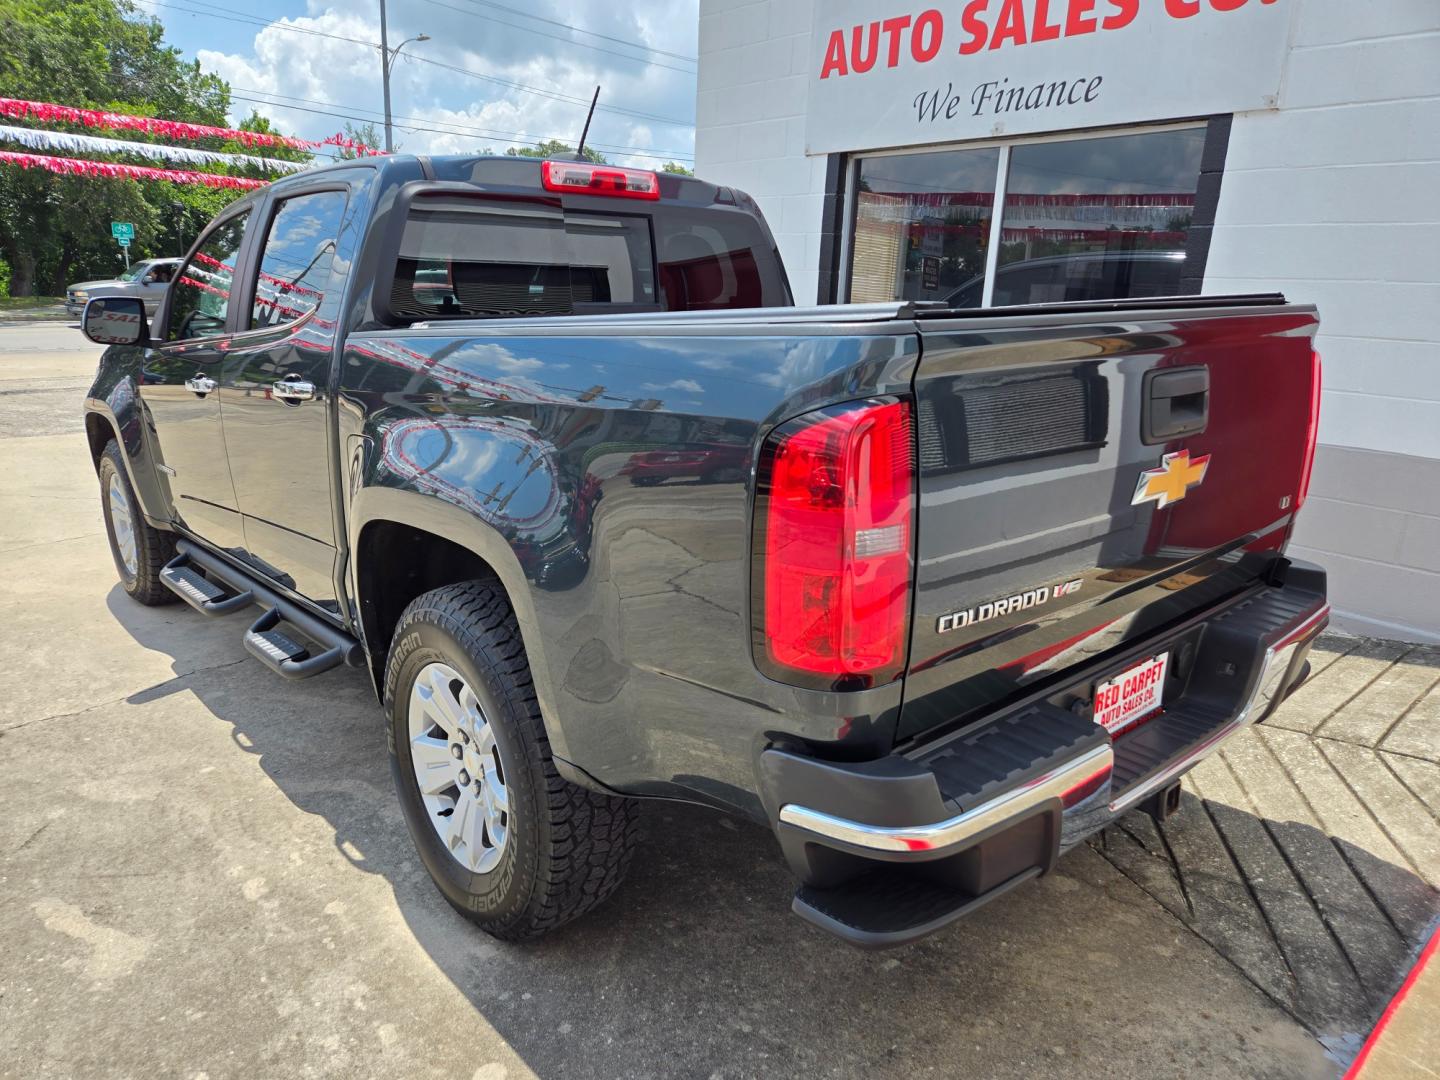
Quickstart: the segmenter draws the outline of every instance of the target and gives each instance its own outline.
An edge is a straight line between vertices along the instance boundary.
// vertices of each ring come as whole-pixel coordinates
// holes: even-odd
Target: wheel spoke
[[[450,816],[448,834],[446,838],[447,846],[452,853],[457,853],[460,846],[468,840],[470,829],[474,827],[470,819],[478,817],[474,796],[468,790],[462,791]]]
[[[428,692],[425,696],[435,722],[451,735],[457,735],[460,728],[463,715],[450,687],[448,678],[437,665],[432,671],[428,686]]]
[[[487,794],[487,799],[497,812],[504,811],[508,813],[509,809],[508,790],[499,780],[498,773],[492,761],[484,766],[484,789]]]
[[[434,795],[456,784],[458,763],[451,753],[450,744],[443,740],[427,736],[419,736],[411,740],[411,755],[421,793],[425,795]]]

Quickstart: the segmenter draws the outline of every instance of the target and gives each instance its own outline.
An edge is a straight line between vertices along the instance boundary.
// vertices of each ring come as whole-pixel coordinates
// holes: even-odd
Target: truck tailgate
[[[921,319],[922,357],[915,376],[919,470],[914,624],[898,739],[963,724],[1037,684],[1235,595],[1262,578],[1284,548],[1308,468],[1319,372],[1311,347],[1317,318],[1309,306],[1221,299],[1107,311],[1030,311],[976,318],[929,315]]]

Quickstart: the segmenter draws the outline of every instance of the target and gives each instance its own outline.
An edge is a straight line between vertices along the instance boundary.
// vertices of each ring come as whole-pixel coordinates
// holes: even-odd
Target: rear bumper
[[[1309,646],[1329,621],[1323,570],[1292,563],[1284,585],[1264,587],[1176,634],[1160,636],[984,721],[925,746],[875,762],[853,764],[821,762],[777,749],[761,754],[762,787],[782,849],[802,884],[793,906],[798,914],[859,946],[900,945],[934,931],[1027,879],[1050,870],[1060,852],[1166,789],[1246,726],[1263,719],[1303,678]],[[1078,696],[1089,700],[1094,683],[1142,657],[1186,641],[1195,648],[1196,660],[1182,687],[1156,717],[1114,739],[1075,704]]]

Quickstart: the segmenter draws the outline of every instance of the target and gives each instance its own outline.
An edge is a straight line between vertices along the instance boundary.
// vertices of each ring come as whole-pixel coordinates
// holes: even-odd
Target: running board
[[[254,604],[266,609],[244,634],[244,646],[250,654],[275,673],[291,681],[307,678],[341,665],[360,667],[365,664],[363,648],[355,638],[306,610],[240,568],[183,538],[177,544],[177,555],[160,574],[164,584],[197,610],[207,615],[226,614]],[[299,632],[295,637],[279,628],[283,623]]]
[[[255,603],[253,594],[248,588],[235,593],[228,593],[191,566],[189,556],[182,553],[165,565],[160,574],[161,582],[194,609],[208,616],[225,615]]]
[[[275,608],[270,608],[247,630],[244,640],[245,647],[250,654],[282,677],[294,680],[305,679],[345,663],[346,645],[342,639],[312,656],[308,646],[299,643],[278,629],[279,624],[283,621],[281,613]]]

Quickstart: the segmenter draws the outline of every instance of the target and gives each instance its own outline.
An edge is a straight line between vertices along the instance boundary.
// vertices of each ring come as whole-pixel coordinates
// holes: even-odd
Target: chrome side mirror
[[[82,317],[82,332],[90,341],[104,345],[137,345],[147,341],[149,335],[143,300],[132,297],[107,297],[91,299],[87,304]]]

